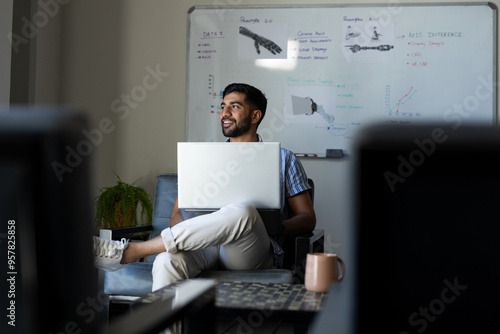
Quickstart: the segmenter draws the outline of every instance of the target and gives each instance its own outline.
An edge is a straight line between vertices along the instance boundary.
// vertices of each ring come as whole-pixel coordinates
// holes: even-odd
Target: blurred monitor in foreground
[[[360,137],[356,154],[356,229],[357,269],[355,319],[356,333],[367,333],[376,330],[386,333],[499,333],[500,267],[498,263],[500,255],[500,225],[499,218],[500,196],[500,131],[497,127],[463,126],[453,129],[446,125],[423,125],[419,126],[379,126],[366,129]]]
[[[10,111],[0,112],[0,256],[3,264],[0,272],[1,290],[0,306],[2,317],[0,333],[91,333],[97,324],[98,315],[103,309],[97,289],[97,275],[92,263],[91,242],[92,226],[90,188],[90,142],[82,133],[87,125],[83,115],[64,110],[24,110],[12,107]]]

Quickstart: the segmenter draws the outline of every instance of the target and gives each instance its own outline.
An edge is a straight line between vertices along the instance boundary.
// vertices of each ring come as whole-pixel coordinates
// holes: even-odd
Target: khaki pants
[[[220,266],[230,270],[242,270],[265,269],[271,268],[273,260],[272,248],[267,232],[260,216],[254,207],[246,203],[239,203],[226,206],[215,212],[186,220],[170,228],[163,230],[161,234],[167,251],[157,255],[153,265],[153,292],[169,284],[179,280],[195,277],[202,271],[216,269]]]

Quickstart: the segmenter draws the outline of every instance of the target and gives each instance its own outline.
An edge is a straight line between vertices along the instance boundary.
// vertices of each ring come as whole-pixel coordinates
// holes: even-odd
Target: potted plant
[[[127,227],[140,225],[138,221],[138,215],[141,219],[142,225],[151,225],[152,221],[152,203],[149,195],[143,187],[135,186],[135,184],[138,180],[131,184],[124,183],[115,172],[117,179],[117,184],[111,187],[107,187],[99,189],[99,194],[95,197],[96,213],[96,225],[98,229],[106,228],[109,229]],[[138,213],[139,204],[141,206],[140,215]]]

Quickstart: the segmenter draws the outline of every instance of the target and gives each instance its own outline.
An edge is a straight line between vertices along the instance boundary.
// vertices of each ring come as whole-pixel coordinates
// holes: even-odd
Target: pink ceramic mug
[[[319,292],[327,292],[333,282],[340,281],[343,279],[345,272],[345,265],[342,259],[335,254],[327,253],[309,253],[307,255],[305,275],[305,286],[308,291]]]

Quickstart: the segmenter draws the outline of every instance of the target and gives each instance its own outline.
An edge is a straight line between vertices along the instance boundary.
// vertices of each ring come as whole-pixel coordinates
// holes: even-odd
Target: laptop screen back
[[[183,142],[178,144],[178,201],[180,209],[207,210],[216,210],[228,204],[239,202],[247,202],[259,209],[280,209],[280,143],[266,142],[253,143],[197,142]]]

